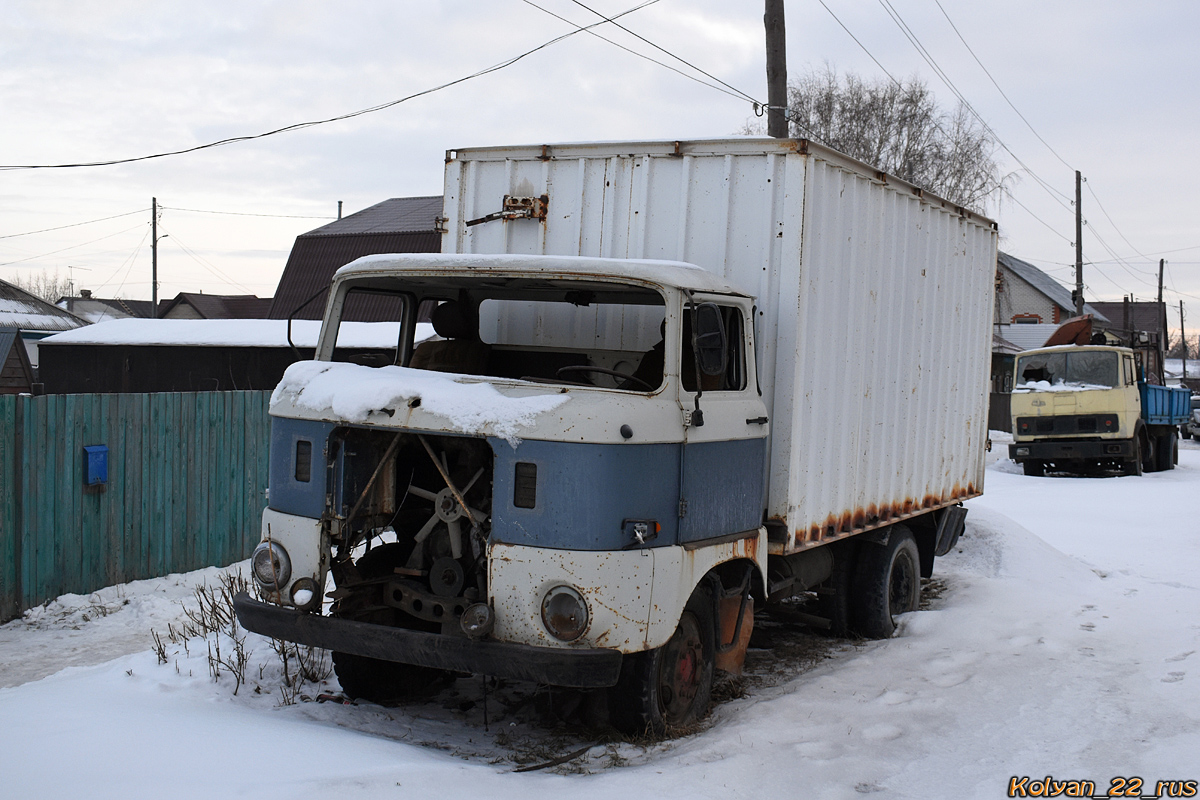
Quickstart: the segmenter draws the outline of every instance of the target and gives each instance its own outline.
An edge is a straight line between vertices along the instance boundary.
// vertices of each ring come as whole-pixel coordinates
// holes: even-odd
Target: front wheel
[[[920,556],[914,537],[906,527],[898,525],[892,528],[887,544],[881,546],[871,543],[861,544],[855,572],[854,591],[851,597],[854,626],[862,636],[879,639],[891,637],[896,628],[895,616],[916,610],[920,600]]]
[[[1041,461],[1026,461],[1022,463],[1023,471],[1026,476],[1041,477],[1045,475],[1045,464]]]
[[[711,597],[704,587],[693,592],[682,614],[675,632],[667,643],[656,649],[626,656],[618,684],[610,690],[610,722],[625,733],[636,734],[648,731],[658,736],[694,726],[706,715],[711,698],[715,656],[715,634]]]

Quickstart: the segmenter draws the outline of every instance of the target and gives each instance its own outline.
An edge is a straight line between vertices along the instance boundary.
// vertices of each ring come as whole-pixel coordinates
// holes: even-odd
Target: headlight
[[[544,596],[541,608],[542,621],[550,634],[562,641],[569,642],[579,638],[586,628],[589,620],[587,606],[582,596],[574,589],[564,584],[553,588]]]
[[[1021,456],[1028,456],[1031,450],[1027,447],[1018,447],[1015,451],[1016,455]]]
[[[291,575],[291,568],[290,559],[285,549],[278,542],[261,542],[256,548],[252,556],[251,565],[255,580],[264,588],[271,591],[277,591],[287,585]]]

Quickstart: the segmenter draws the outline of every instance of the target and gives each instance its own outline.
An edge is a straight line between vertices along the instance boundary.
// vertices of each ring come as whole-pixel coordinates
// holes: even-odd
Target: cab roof
[[[530,255],[430,254],[389,254],[364,256],[340,268],[333,278],[339,280],[361,277],[376,277],[401,273],[428,274],[432,272],[498,274],[548,278],[578,278],[592,280],[606,278],[745,297],[752,296],[695,265],[677,261]]]

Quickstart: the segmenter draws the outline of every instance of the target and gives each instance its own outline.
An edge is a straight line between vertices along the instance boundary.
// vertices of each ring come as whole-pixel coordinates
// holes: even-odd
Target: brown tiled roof
[[[204,319],[266,319],[272,303],[272,298],[259,298],[254,295],[243,295],[231,296],[181,292],[171,301],[161,307],[160,317],[164,317],[173,308],[184,303],[191,305]]]
[[[442,196],[425,196],[406,198],[393,198],[297,237],[276,292],[268,318],[285,319],[306,301],[329,287],[333,275],[338,268],[362,256],[391,253],[431,253],[440,251],[441,240],[436,221],[442,210]],[[349,306],[346,318],[361,321],[379,321],[390,317],[390,305],[379,297]],[[325,296],[319,296],[295,314],[297,319],[318,319],[323,315]]]

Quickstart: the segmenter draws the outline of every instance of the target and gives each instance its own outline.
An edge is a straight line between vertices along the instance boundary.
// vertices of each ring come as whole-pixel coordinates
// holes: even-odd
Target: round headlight
[[[580,593],[565,584],[550,589],[543,598],[541,609],[541,617],[548,632],[557,639],[568,642],[578,639],[587,627],[589,619],[586,603]]]
[[[257,546],[252,556],[251,565],[255,579],[263,588],[272,591],[277,591],[286,586],[291,576],[291,568],[290,559],[285,549],[277,542],[267,542],[263,541]]]
[[[320,598],[316,591],[316,583],[311,577],[301,577],[294,582],[290,591],[292,604],[298,609],[303,611],[308,610],[316,605]]]

